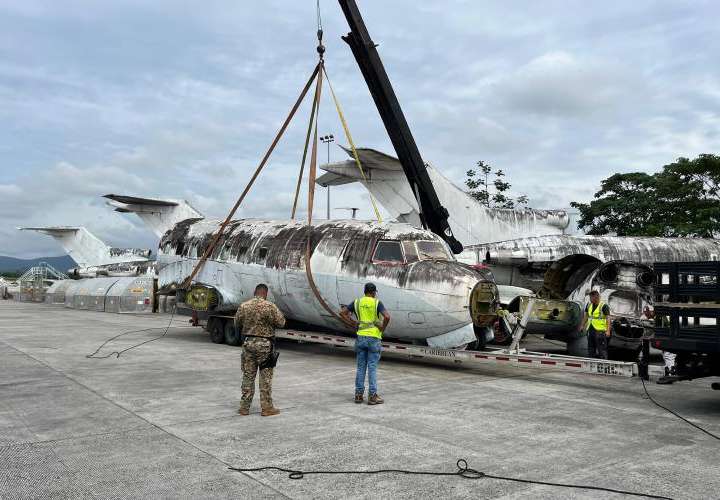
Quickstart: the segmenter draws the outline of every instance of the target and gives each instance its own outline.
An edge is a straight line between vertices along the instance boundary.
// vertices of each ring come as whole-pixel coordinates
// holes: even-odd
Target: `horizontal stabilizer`
[[[322,187],[333,186],[337,186],[351,183],[356,182],[356,179],[337,173],[332,172],[328,172],[316,178],[316,183]]]
[[[370,148],[356,148],[356,151],[361,164],[364,170],[370,169],[394,171],[402,172],[403,171],[401,163],[398,159],[386,154]],[[352,150],[346,147],[340,146],[348,155],[350,159],[354,161]]]
[[[151,198],[145,198],[130,196],[112,194],[108,194],[103,197],[124,204],[131,204],[153,206],[163,206],[167,207],[176,206],[180,203],[173,200],[166,200]]]
[[[113,194],[103,196],[108,200],[108,205],[113,207],[115,211],[122,213],[135,213],[159,238],[176,224],[184,220],[203,218],[202,214],[184,200],[148,198]]]
[[[351,159],[343,161],[325,164],[320,166],[326,173],[317,178],[316,183],[324,187],[329,186],[337,186],[356,182],[385,181],[406,182],[401,164],[397,159],[373,149],[365,148],[356,149],[362,169],[362,173],[352,155],[352,150],[341,146]]]
[[[44,227],[18,227],[17,230],[28,231],[32,231],[39,232],[44,234],[51,235],[57,234],[57,235],[74,233],[80,230],[80,227],[66,226],[48,226]]]

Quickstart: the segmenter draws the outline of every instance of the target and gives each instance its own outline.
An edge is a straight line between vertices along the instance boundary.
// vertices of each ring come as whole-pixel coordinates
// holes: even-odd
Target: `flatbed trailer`
[[[427,346],[382,341],[383,355],[416,360],[421,360],[473,367],[488,365],[510,366],[520,368],[548,369],[590,374],[629,377],[638,376],[637,363],[585,358],[520,350],[513,352],[507,349],[487,349],[480,351],[449,349],[440,349]],[[317,332],[310,332],[282,329],[276,331],[276,338],[328,345],[353,350],[355,342],[354,338]]]
[[[631,362],[598,359],[529,351],[515,347],[507,348],[487,348],[481,351],[457,349],[441,349],[428,346],[386,341],[382,342],[384,356],[414,360],[447,365],[460,365],[470,368],[492,365],[520,368],[540,369],[630,378],[639,375],[637,363]],[[353,337],[324,332],[293,329],[276,329],[276,338],[304,343],[319,344],[350,351],[354,349],[355,341]],[[202,326],[209,332],[211,340],[216,343],[227,343],[231,345],[241,345],[242,340],[233,323],[233,314],[207,314],[192,317],[196,326]],[[650,366],[650,373],[657,376],[662,373],[660,367]]]

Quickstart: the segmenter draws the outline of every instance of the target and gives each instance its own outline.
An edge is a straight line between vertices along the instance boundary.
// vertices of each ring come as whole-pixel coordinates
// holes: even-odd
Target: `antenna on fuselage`
[[[351,214],[352,219],[356,219],[356,215],[359,208],[355,207],[338,207],[334,209],[337,210],[347,210],[352,211],[352,216]]]

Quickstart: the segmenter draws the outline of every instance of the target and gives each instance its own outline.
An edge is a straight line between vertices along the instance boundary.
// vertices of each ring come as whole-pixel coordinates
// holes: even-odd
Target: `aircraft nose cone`
[[[407,284],[407,288],[416,292],[410,296],[416,298],[421,297],[425,304],[425,311],[431,313],[428,317],[432,320],[434,327],[441,333],[449,332],[470,324],[472,320],[469,312],[470,296],[479,281],[485,281],[479,273],[468,266],[452,261],[422,261],[413,265]]]

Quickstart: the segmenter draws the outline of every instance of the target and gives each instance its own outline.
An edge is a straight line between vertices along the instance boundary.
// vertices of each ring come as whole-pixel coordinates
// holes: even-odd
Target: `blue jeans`
[[[355,350],[357,357],[357,369],[355,385],[355,389],[356,393],[364,393],[364,383],[367,370],[369,389],[369,395],[377,394],[377,368],[381,355],[382,347],[380,339],[372,337],[360,335],[356,337]]]

